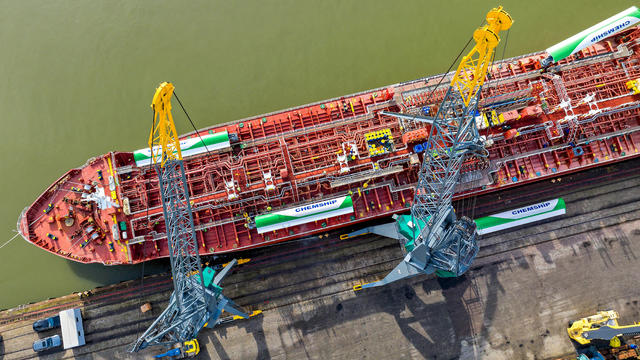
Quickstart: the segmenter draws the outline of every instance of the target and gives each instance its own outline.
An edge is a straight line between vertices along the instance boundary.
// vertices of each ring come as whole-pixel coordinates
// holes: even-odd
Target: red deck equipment
[[[197,133],[186,134],[181,140],[200,254],[218,254],[253,248],[310,235],[406,211],[409,205],[423,152],[429,125],[382,115],[381,111],[421,114],[436,107],[447,88],[436,87],[440,79],[438,75],[205,128],[198,131],[209,151],[205,152]],[[548,55],[542,51],[493,63],[483,89],[480,106],[488,124],[480,132],[492,142],[489,163],[470,163],[465,165],[467,184],[459,186],[458,198],[497,190],[635,157],[640,146],[640,96],[634,86],[640,77],[640,29],[632,27],[615,36],[583,49],[561,61],[549,71],[541,71],[540,61]],[[82,167],[68,171],[21,213],[18,224],[19,231],[27,241],[57,255],[82,263],[130,264],[168,256],[157,177],[144,150],[134,152],[113,152],[91,159]]]

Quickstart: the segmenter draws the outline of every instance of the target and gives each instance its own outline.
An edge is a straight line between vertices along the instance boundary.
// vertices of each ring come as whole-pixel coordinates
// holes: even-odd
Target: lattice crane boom
[[[156,90],[151,106],[154,111],[154,120],[149,139],[149,145],[158,176],[169,245],[170,257],[174,287],[174,292],[179,309],[184,311],[186,306],[192,306],[194,313],[203,312],[206,305],[204,294],[204,286],[196,287],[186,278],[192,274],[200,272],[201,266],[193,222],[193,218],[178,136],[171,113],[171,104],[170,100],[173,94],[174,87],[171,83],[163,82]],[[185,294],[189,294],[191,298],[189,303],[185,304]]]
[[[458,219],[452,205],[452,197],[459,182],[462,164],[471,156],[487,157],[488,153],[475,125],[478,98],[496,47],[500,41],[499,32],[510,28],[514,20],[499,6],[489,11],[486,17],[487,24],[474,31],[475,46],[461,61],[435,117],[421,117],[420,121],[431,123],[430,132],[416,188],[410,215],[396,217],[399,237],[407,253],[403,261],[388,275],[380,281],[355,287],[355,289],[379,286],[411,276],[436,272],[444,276],[460,276],[468,269],[478,250],[475,223],[466,217]]]
[[[163,82],[156,90],[151,106],[154,112],[154,119],[149,138],[149,144],[152,161],[158,174],[159,183],[169,248],[174,288],[168,306],[139,339],[133,344],[132,351],[137,351],[151,345],[171,345],[194,339],[207,322],[213,327],[218,321],[223,310],[243,318],[250,316],[236,308],[234,303],[222,294],[222,289],[219,285],[231,266],[235,264],[235,259],[216,276],[212,268],[205,268],[206,275],[201,270],[201,264],[195,232],[193,217],[178,135],[171,114],[171,98],[175,89],[171,83]]]

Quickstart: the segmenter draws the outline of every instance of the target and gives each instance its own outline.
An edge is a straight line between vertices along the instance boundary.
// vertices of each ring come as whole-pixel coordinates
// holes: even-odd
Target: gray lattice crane
[[[435,117],[412,116],[412,120],[430,123],[430,132],[411,209],[411,215],[396,216],[396,236],[402,243],[406,253],[402,262],[381,281],[354,286],[355,290],[383,285],[404,278],[420,274],[428,274],[436,272],[441,276],[460,276],[469,268],[478,251],[476,225],[472,220],[466,217],[458,218],[452,205],[452,197],[460,180],[461,168],[464,162],[471,157],[487,158],[484,138],[479,135],[476,125],[476,116],[478,108],[478,98],[496,47],[500,41],[499,32],[510,28],[513,21],[507,12],[498,6],[487,13],[485,25],[474,31],[475,46],[461,61]],[[381,233],[389,237],[389,229],[382,230],[369,228],[364,231]],[[385,113],[405,118],[406,114]]]
[[[175,89],[171,83],[163,82],[156,90],[151,107],[154,112],[154,120],[149,139],[150,154],[158,176],[169,249],[174,288],[168,306],[137,341],[133,344],[132,353],[152,345],[170,346],[179,343],[195,344],[194,349],[198,348],[195,338],[200,330],[207,324],[212,327],[219,323],[221,314],[223,310],[243,319],[250,316],[237,309],[234,303],[222,294],[221,281],[236,262],[235,259],[216,274],[214,270],[208,267],[201,272],[201,263],[198,250],[189,195],[178,135],[171,114],[171,98]]]

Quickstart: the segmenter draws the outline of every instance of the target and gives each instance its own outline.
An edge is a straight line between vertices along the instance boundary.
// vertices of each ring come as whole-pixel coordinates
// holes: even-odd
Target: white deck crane
[[[442,276],[460,276],[469,268],[478,251],[476,225],[472,220],[466,217],[457,218],[452,203],[452,198],[460,177],[462,164],[472,156],[486,158],[485,140],[479,135],[476,123],[479,95],[487,74],[487,69],[493,58],[494,52],[500,40],[499,32],[509,29],[514,21],[501,6],[488,11],[485,24],[474,32],[475,46],[461,61],[435,117],[413,116],[412,120],[430,123],[430,132],[411,209],[411,215],[395,216],[397,231],[376,227],[363,230],[388,236],[392,233],[403,243],[406,254],[402,262],[381,281],[354,286],[355,290],[384,285],[397,280],[420,274],[430,274],[436,272]],[[403,118],[407,114],[385,113]]]
[[[131,351],[135,352],[148,346],[157,345],[171,346],[177,343],[195,344],[192,349],[198,348],[195,338],[200,330],[208,323],[208,327],[213,327],[218,323],[223,310],[243,319],[250,316],[237,309],[234,303],[222,294],[220,283],[232,266],[236,263],[235,259],[217,274],[210,267],[202,270],[195,233],[191,206],[178,135],[171,114],[171,98],[175,89],[171,83],[163,82],[156,90],[151,106],[154,112],[154,120],[149,139],[151,157],[158,175],[164,216],[166,227],[174,287],[168,306],[137,341],[133,345]]]

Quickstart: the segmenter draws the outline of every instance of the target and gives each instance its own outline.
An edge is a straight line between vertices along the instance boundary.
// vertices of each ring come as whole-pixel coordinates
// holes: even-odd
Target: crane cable
[[[428,104],[432,97],[434,93],[451,70],[455,64],[457,64],[458,60],[462,55],[473,39],[473,36],[471,36],[465,45],[454,60],[450,65],[446,72],[442,75],[439,81],[435,87],[432,90],[425,102],[425,104]]]
[[[196,128],[193,122],[174,89],[173,94],[175,97],[186,116],[192,127],[198,136],[209,156],[211,154],[202,138]],[[144,290],[144,268],[145,262],[142,262],[142,270],[140,288],[141,286],[141,294]],[[147,199],[146,214],[147,226],[149,223],[149,199]],[[155,124],[155,111],[153,111],[152,115],[152,131]],[[147,184],[151,181],[149,177]]]
[[[504,62],[506,51],[508,44],[510,29],[508,29],[505,38],[504,44],[503,46],[502,57],[499,63],[501,64]],[[473,195],[470,200],[471,205],[471,214],[470,212],[471,217],[469,217],[473,220],[475,216],[476,205],[477,201],[477,195]],[[499,85],[501,80],[505,80],[502,77],[496,81],[496,87]],[[495,60],[491,65],[491,69],[495,63]],[[494,53],[494,59],[495,57],[495,51]]]
[[[450,65],[445,73],[443,73],[438,83],[432,90],[424,103],[428,104],[432,97],[435,92],[441,84],[442,82],[449,73],[453,67],[454,66],[458,63],[458,61],[469,45],[473,40],[473,36],[471,36],[467,42],[461,50],[457,56]],[[478,27],[480,27],[484,25],[486,20],[484,18]]]
[[[441,77],[436,86],[432,89],[424,103],[426,106],[430,101],[435,92],[449,73],[453,67],[457,64],[459,59],[473,40],[473,36],[471,36],[455,58],[449,66],[445,73],[443,73]],[[413,228],[412,233],[413,238],[416,239],[416,230],[417,229]],[[411,213],[411,217],[413,224],[416,221],[413,215],[413,210]],[[485,18],[481,22],[479,27],[485,24]],[[415,121],[416,117],[415,114],[413,120],[408,121]],[[415,194],[414,197],[415,200]],[[419,232],[422,233],[422,231]]]
[[[507,28],[507,33],[505,37],[505,42],[503,48],[503,52],[501,62],[503,62],[505,57],[505,54],[508,43],[509,35],[510,31],[510,27],[508,30]]]
[[[182,103],[179,98],[174,88],[173,94],[178,102],[180,106],[185,114],[193,129],[200,139],[200,140],[204,146],[206,151],[207,151],[208,155],[211,155],[207,147],[199,133],[190,117]]]
[[[461,215],[465,217],[467,214],[469,219],[474,220],[475,214],[475,208],[477,197],[475,194],[468,197],[464,197],[460,202],[460,207],[459,205]],[[485,76],[488,77],[490,76],[490,72],[495,62],[495,55],[496,53],[495,50],[492,54],[488,68],[489,70]],[[470,189],[478,188],[477,187],[482,179],[481,178],[476,180],[472,180]],[[476,103],[476,109],[479,113],[479,98]],[[482,88],[480,88],[478,93],[478,97],[480,97]]]
[[[195,126],[195,125],[178,96],[178,95],[174,88],[173,94],[178,102],[181,108],[185,114],[195,133],[196,133],[204,147],[208,155],[212,155],[211,154],[206,145]],[[146,214],[147,224],[149,221],[149,199],[147,199]],[[152,110],[152,130],[155,123],[155,111]],[[147,183],[147,185],[150,181],[150,178]]]
[[[149,205],[150,199],[151,198],[147,197],[146,202],[146,218],[147,226],[149,226]],[[152,110],[152,132],[155,125],[155,112],[156,111]],[[149,185],[151,180],[149,176],[147,179],[147,181],[145,186],[145,190],[147,190],[147,186]]]

